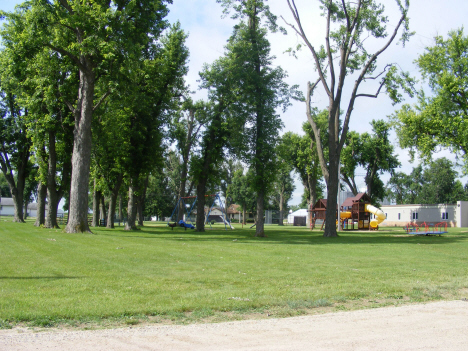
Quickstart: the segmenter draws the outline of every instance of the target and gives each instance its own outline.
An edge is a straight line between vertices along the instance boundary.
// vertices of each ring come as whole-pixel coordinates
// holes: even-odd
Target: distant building
[[[0,216],[14,216],[14,202],[12,198],[8,198],[2,197],[0,199]],[[30,203],[27,207],[27,217],[36,217],[37,215],[37,203]],[[59,209],[57,211],[57,216],[59,217],[63,216],[64,212],[63,210]],[[47,212],[47,206],[46,208],[46,214]]]
[[[301,226],[306,226],[307,221],[308,211],[307,209],[300,209],[294,212],[293,212],[288,215],[288,224],[296,225]]]
[[[383,226],[404,226],[407,224],[412,222],[418,224],[425,223],[438,223],[443,222],[447,223],[447,226],[456,227],[468,227],[468,201],[459,201],[455,204],[419,204],[397,205],[381,206],[381,210],[386,214],[386,220],[380,224]]]

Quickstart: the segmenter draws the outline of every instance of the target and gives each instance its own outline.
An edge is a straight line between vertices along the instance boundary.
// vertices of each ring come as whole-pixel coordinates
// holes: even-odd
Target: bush
[[[211,220],[211,224],[213,225],[217,222],[215,220]]]

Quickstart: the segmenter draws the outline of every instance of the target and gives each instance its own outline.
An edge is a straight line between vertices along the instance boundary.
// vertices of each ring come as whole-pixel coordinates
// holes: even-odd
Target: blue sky
[[[169,20],[173,22],[179,20],[182,26],[189,34],[187,45],[190,50],[190,70],[187,80],[194,91],[197,87],[198,73],[204,63],[209,63],[222,55],[225,43],[231,33],[234,22],[228,18],[221,18],[222,13],[221,6],[214,0],[174,0],[170,8]],[[393,44],[384,54],[379,62],[396,62],[404,70],[418,77],[418,69],[412,62],[423,52],[425,47],[432,45],[434,36],[439,35],[446,36],[449,30],[463,27],[468,21],[468,0],[411,0],[410,13],[410,28],[417,33],[405,47]],[[301,52],[297,60],[283,53],[286,49],[301,42],[290,30],[288,35],[274,34],[270,36],[273,54],[277,57],[276,64],[281,66],[289,73],[288,84],[298,84],[301,88],[305,87],[308,81],[314,81],[317,76],[313,69],[313,59],[308,51]],[[357,100],[349,128],[361,132],[370,130],[369,122],[373,119],[384,119],[400,107],[392,106],[387,96],[382,96],[377,99],[361,99]],[[323,21],[318,12],[318,1],[295,0],[312,43],[318,46],[323,43],[324,31]],[[297,101],[282,117],[286,130],[301,133],[301,124],[306,121],[305,106]],[[268,1],[273,13],[284,15],[285,19],[292,22],[286,0]],[[390,24],[387,30],[391,31],[398,19],[393,0],[383,1],[388,9]],[[407,150],[397,150],[402,167],[401,171],[410,172],[415,163],[410,165]],[[314,98],[315,105],[321,109],[327,106],[326,96],[320,91]],[[0,9],[10,11],[21,1],[14,0],[1,0]],[[297,181],[297,189],[291,204],[299,203],[303,189]],[[447,156],[453,160],[455,156],[446,151],[442,151],[436,156]],[[364,186],[364,179],[358,179],[358,186]],[[372,92],[371,88],[365,89],[361,92]],[[203,93],[197,92],[197,97],[203,97]],[[389,176],[383,176],[385,182]],[[348,79],[348,84],[354,83]],[[464,184],[467,178],[462,178]],[[396,146],[396,140],[392,140]]]

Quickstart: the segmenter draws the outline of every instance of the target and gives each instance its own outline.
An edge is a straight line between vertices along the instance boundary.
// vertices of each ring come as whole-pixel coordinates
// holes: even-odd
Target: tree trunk
[[[179,189],[178,197],[180,199],[185,196],[186,183],[187,171],[187,167],[188,166],[184,165],[182,166],[181,179]],[[183,219],[183,214],[184,216],[185,210],[184,205],[182,201],[179,201],[179,205],[178,214],[176,220],[178,222]]]
[[[138,189],[133,180],[131,180],[130,183],[128,195],[127,218],[127,222],[125,226],[125,230],[137,230],[136,223],[135,225],[136,220],[137,210],[137,197],[135,193]]]
[[[97,182],[95,178],[94,180],[93,203],[93,210],[92,223],[92,227],[97,227],[99,226],[100,212],[100,198],[101,196],[100,191],[97,190]]]
[[[80,82],[77,107],[74,112],[75,118],[74,141],[72,159],[72,169],[69,210],[69,217],[67,226],[64,232],[71,233],[77,233],[90,232],[88,224],[88,195],[92,140],[91,129],[91,125],[93,114],[93,103],[94,95],[95,75],[92,69],[90,61],[81,57],[81,62],[86,68],[86,70],[80,70]]]
[[[246,215],[246,208],[247,207],[243,206],[242,222],[243,225],[247,224],[246,223],[245,219]]]
[[[206,182],[206,178],[202,178],[200,182],[198,183],[197,188],[197,208],[196,227],[196,231],[199,232],[204,232],[205,230],[205,204]]]
[[[57,163],[55,143],[55,131],[49,131],[49,140],[48,144],[49,148],[48,169],[47,180],[47,198],[48,196],[47,213],[45,223],[45,228],[58,228],[57,218],[58,196],[56,188],[56,165]]]
[[[105,220],[107,216],[106,217],[106,212],[105,199],[104,195],[101,194],[100,200],[100,220]],[[100,223],[99,221],[99,225],[100,227]]]
[[[118,194],[119,196],[119,217],[121,214],[122,200],[120,195],[119,194],[120,189],[123,179],[123,174],[120,174],[118,178],[117,182],[114,188],[113,188],[109,198],[109,206],[107,218],[107,222],[106,227],[109,228],[114,228],[114,223],[115,214],[117,198]],[[121,222],[121,217],[120,220]]]
[[[122,194],[119,194],[119,221],[122,222],[123,222],[123,203]]]
[[[29,202],[26,198],[24,201],[24,219],[25,221],[28,217],[27,209],[29,204]]]
[[[37,209],[37,213],[36,220],[34,226],[38,227],[45,224],[45,210],[46,202],[47,190],[47,186],[41,182],[40,182],[38,186],[38,190]]]
[[[329,179],[327,183],[327,190],[328,194],[327,199],[327,206],[325,222],[325,230],[323,236],[326,237],[337,237],[336,224],[337,217],[336,214],[337,206],[338,184],[338,159],[335,157],[334,159],[330,154],[329,175]]]
[[[283,220],[283,211],[284,193],[283,188],[280,193],[279,210],[279,221],[278,225],[282,226],[284,225]]]
[[[143,188],[143,190],[138,198],[137,211],[138,209],[138,225],[143,226],[144,226],[144,212],[145,208],[144,204],[145,204],[146,193],[149,181],[149,173],[146,177],[145,182]]]
[[[256,228],[256,232],[255,236],[258,237],[265,237],[264,226],[264,194],[263,190],[261,190],[257,192],[257,215]]]

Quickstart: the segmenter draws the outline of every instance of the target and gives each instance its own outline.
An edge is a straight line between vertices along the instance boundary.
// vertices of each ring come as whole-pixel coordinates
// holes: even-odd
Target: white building
[[[403,226],[412,222],[419,224],[424,223],[422,222],[437,224],[435,223],[446,222],[447,226],[456,227],[468,227],[468,201],[459,201],[455,204],[436,204],[432,205],[426,204],[396,205],[391,205],[381,206],[381,210],[386,214],[386,220],[380,226]]]
[[[296,224],[298,221],[305,223],[302,225],[306,225],[306,221],[308,214],[308,210],[306,209],[300,209],[296,211],[289,214],[288,217],[288,224],[294,224],[296,220]],[[295,220],[296,216],[298,218]]]
[[[14,203],[12,198],[10,198],[0,197],[0,216],[14,216]],[[29,203],[27,209],[27,217],[36,217],[37,215],[37,203]],[[63,216],[64,212],[63,210],[59,209],[58,208],[57,213],[59,217]],[[47,212],[47,205],[46,207],[46,214]]]

